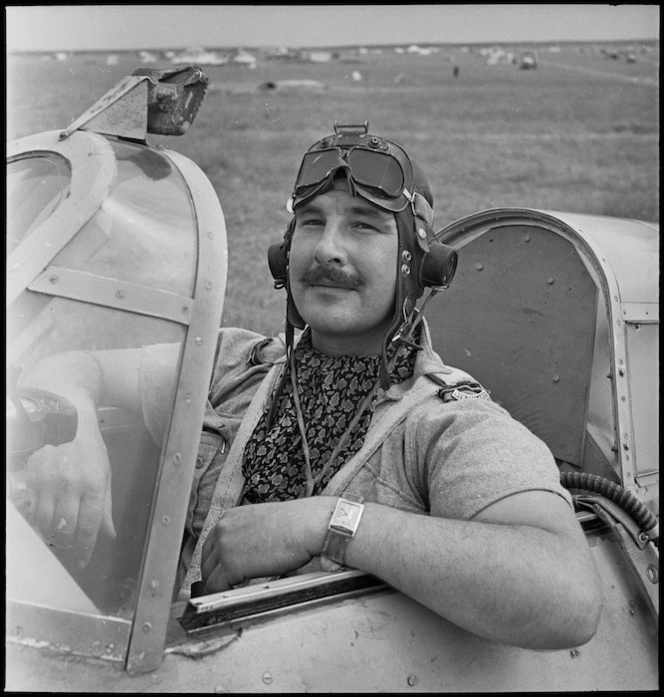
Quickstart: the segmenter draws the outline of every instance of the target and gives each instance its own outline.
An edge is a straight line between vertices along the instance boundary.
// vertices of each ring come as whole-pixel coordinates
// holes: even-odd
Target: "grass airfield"
[[[536,70],[522,70],[510,62],[490,66],[478,48],[444,47],[431,56],[396,54],[391,50],[361,56],[347,48],[330,63],[287,62],[260,58],[254,70],[241,66],[203,66],[210,79],[207,97],[192,128],[180,138],[150,138],[191,158],[204,170],[216,189],[226,217],[229,249],[229,276],[223,323],[271,333],[283,330],[283,291],[274,291],[265,255],[269,244],[279,240],[290,217],[285,207],[302,153],[320,137],[332,131],[333,123],[369,123],[372,131],[400,142],[427,172],[436,202],[436,227],[441,228],[462,216],[496,206],[519,206],[659,221],[659,45],[637,46],[635,62],[610,57],[601,46],[564,45],[554,52],[537,46],[539,61]],[[64,128],[115,84],[142,64],[136,53],[117,54],[114,65],[104,53],[74,55],[61,62],[40,55],[7,56],[7,140],[44,130]],[[153,67],[168,67],[167,61]]]

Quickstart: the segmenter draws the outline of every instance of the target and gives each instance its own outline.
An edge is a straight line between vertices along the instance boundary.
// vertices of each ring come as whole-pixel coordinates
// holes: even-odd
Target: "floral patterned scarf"
[[[319,352],[312,347],[310,329],[307,328],[294,349],[298,391],[308,445],[313,478],[320,473],[363,401],[371,391],[379,378],[380,356],[330,356]],[[246,483],[243,502],[252,503],[288,500],[300,497],[306,490],[305,460],[295,407],[290,369],[287,364],[287,373],[281,392],[274,397],[278,402],[272,427],[268,430],[269,405],[261,417],[244,450],[243,473]],[[362,447],[375,407],[376,393],[343,444],[338,455],[321,480],[314,488],[313,494],[319,494],[342,465]],[[401,382],[412,376],[417,352],[414,348],[400,351],[390,375],[392,384]],[[396,349],[392,345],[388,354],[388,361]]]

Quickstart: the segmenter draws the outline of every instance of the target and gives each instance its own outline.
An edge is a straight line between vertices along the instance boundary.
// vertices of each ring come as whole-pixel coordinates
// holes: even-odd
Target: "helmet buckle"
[[[369,123],[367,120],[362,124],[340,124],[335,121],[334,124],[334,128],[335,134],[356,135],[364,135],[368,134]]]

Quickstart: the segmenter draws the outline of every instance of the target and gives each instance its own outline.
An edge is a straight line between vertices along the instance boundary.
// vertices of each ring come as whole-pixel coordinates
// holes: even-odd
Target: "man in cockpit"
[[[490,640],[539,649],[579,646],[594,636],[601,608],[600,584],[586,542],[548,447],[508,414],[467,374],[445,365],[432,348],[423,306],[415,307],[424,292],[447,286],[454,272],[455,254],[434,238],[433,201],[424,173],[398,144],[358,129],[341,128],[312,146],[303,157],[290,202],[293,215],[282,243],[270,249],[271,270],[287,291],[287,325],[283,337],[268,338],[242,329],[221,328],[186,526],[180,579],[185,590],[220,591],[258,578],[317,568],[333,570],[345,565],[375,575],[457,625]],[[78,407],[79,429],[73,442],[34,453],[22,475],[26,488],[34,493],[30,521],[58,544],[77,544],[90,555],[100,529],[112,530],[110,466],[94,412],[98,404],[118,404],[139,410],[156,440],[166,426],[161,407],[172,390],[177,347],[162,345],[139,350],[72,353],[50,357],[24,377],[23,384],[43,387],[68,397]],[[55,520],[67,520],[61,530],[53,531]]]

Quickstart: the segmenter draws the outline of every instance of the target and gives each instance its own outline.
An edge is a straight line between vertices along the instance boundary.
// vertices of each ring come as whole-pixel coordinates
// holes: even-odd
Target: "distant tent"
[[[332,53],[325,51],[313,51],[309,53],[309,60],[312,62],[321,63],[325,63],[331,61],[332,57]]]
[[[257,62],[257,58],[240,47],[237,51],[234,57],[231,59],[233,63],[241,65],[246,65],[250,67],[255,67]]]
[[[153,54],[147,51],[140,51],[139,56],[143,64],[144,63],[153,63],[158,61],[157,57]]]
[[[208,51],[200,47],[192,47],[177,55],[175,55],[170,61],[175,64],[189,64],[212,65],[223,65],[227,63],[228,59],[219,55],[212,51]]]

